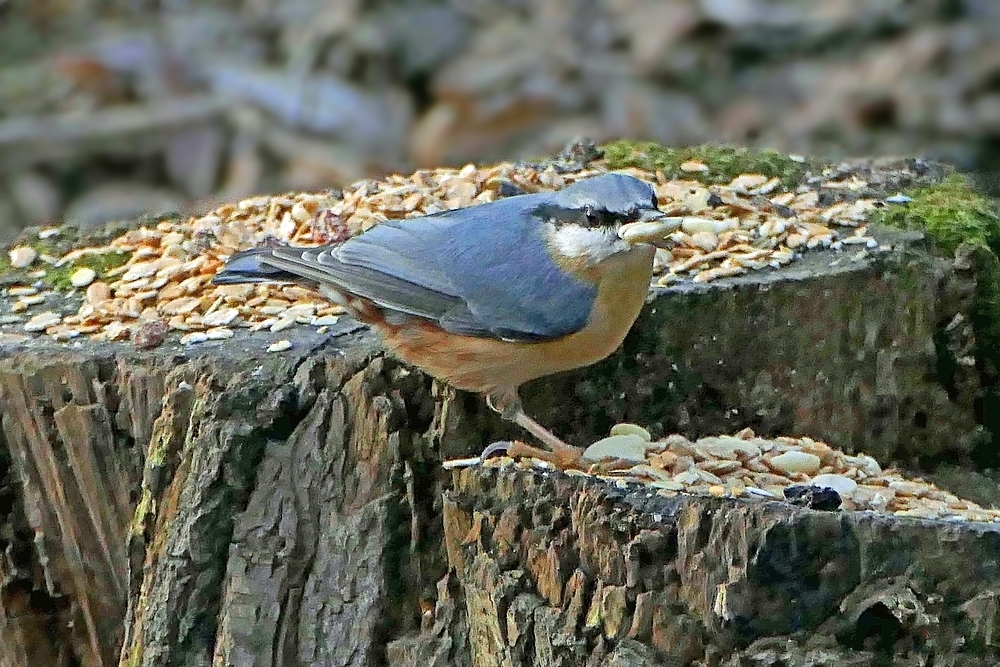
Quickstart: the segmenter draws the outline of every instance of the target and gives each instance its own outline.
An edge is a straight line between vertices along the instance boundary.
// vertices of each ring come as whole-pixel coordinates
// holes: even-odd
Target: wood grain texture
[[[676,496],[669,499],[637,488],[614,489],[597,480],[509,467],[457,471],[445,505],[448,553],[462,555],[450,563],[465,600],[472,666],[667,665],[717,664],[732,667],[785,664],[899,666],[942,660],[951,665],[995,664],[1000,654],[993,632],[1000,572],[995,554],[1000,545],[1000,527],[980,524],[953,525],[860,513],[819,512],[779,503]]]

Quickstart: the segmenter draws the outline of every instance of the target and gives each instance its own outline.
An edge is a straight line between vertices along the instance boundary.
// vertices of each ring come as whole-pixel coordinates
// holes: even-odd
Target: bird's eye
[[[589,224],[593,224],[597,223],[599,219],[599,215],[597,211],[594,207],[590,206],[586,206],[584,209],[584,213],[586,217]]]

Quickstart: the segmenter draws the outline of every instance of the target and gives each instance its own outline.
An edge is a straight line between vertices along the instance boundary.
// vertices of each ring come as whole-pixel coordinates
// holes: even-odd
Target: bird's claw
[[[510,456],[510,451],[516,444],[510,441],[496,441],[486,446],[479,456],[466,458],[446,460],[442,464],[445,469],[457,469],[476,466],[481,464],[488,459],[503,456]]]
[[[514,444],[512,441],[497,441],[486,446],[479,457],[479,461],[484,461],[490,458],[509,455],[509,451]]]

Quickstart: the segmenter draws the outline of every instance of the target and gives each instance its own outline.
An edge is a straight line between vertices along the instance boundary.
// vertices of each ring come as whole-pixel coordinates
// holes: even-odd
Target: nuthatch
[[[579,453],[524,413],[518,392],[519,385],[538,377],[592,364],[616,351],[637,317],[648,293],[655,250],[653,243],[678,228],[679,220],[660,212],[652,185],[630,175],[609,173],[576,182],[558,191],[514,196],[479,205],[380,224],[345,242],[317,247],[262,247],[234,254],[214,278],[216,284],[273,281],[299,281],[318,285],[321,292],[379,331],[389,349],[406,362],[458,388],[483,393],[490,408],[526,429],[560,456]]]

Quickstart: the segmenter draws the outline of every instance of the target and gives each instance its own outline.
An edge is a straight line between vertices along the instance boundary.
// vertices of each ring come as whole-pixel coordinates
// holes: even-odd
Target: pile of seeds
[[[807,437],[758,438],[750,428],[731,435],[706,437],[693,441],[679,435],[671,435],[660,441],[652,441],[645,429],[633,424],[620,424],[612,429],[612,435],[587,447],[581,461],[557,463],[536,458],[522,458],[516,464],[508,457],[487,458],[481,464],[488,467],[514,465],[533,468],[551,469],[557,465],[568,475],[595,477],[616,485],[639,484],[667,497],[682,494],[767,500],[785,499],[784,491],[796,485],[836,490],[844,510],[870,510],[905,517],[954,521],[1000,522],[1000,509],[986,509],[921,479],[906,479],[895,469],[883,470],[876,460],[864,454],[850,455]],[[455,468],[480,464],[477,458],[445,462],[445,468]]]
[[[48,307],[43,282],[13,287],[6,294],[14,299],[11,312],[0,315],[0,323],[20,325],[27,332],[41,332],[62,340],[86,335],[105,340],[132,340],[142,345],[156,345],[169,330],[180,332],[183,344],[232,337],[235,326],[278,331],[299,324],[322,327],[332,325],[343,310],[307,288],[290,285],[210,285],[213,275],[233,252],[266,243],[314,245],[346,239],[384,220],[406,218],[488,202],[511,193],[558,189],[572,182],[603,173],[599,162],[593,168],[568,174],[507,164],[481,168],[471,164],[461,169],[427,170],[357,183],[340,193],[297,193],[249,198],[182,223],[168,222],[129,231],[104,246],[78,248],[61,257],[47,257],[26,246],[10,250],[11,262],[36,281],[53,267],[67,266],[91,254],[128,253],[128,262],[101,276],[88,267],[77,268],[69,282],[86,297],[77,313],[65,314]],[[779,179],[756,174],[742,174],[723,185],[706,186],[695,180],[667,180],[662,173],[626,170],[654,184],[662,210],[683,219],[680,230],[672,235],[673,250],[659,250],[656,260],[657,281],[662,285],[687,280],[701,282],[787,264],[804,251],[819,247],[851,249],[856,255],[880,248],[866,232],[865,217],[878,203],[868,198],[822,207],[817,191],[804,186],[796,191],[785,191]],[[864,182],[822,183],[825,188],[859,189]],[[710,168],[692,161],[682,168],[690,174]]]

